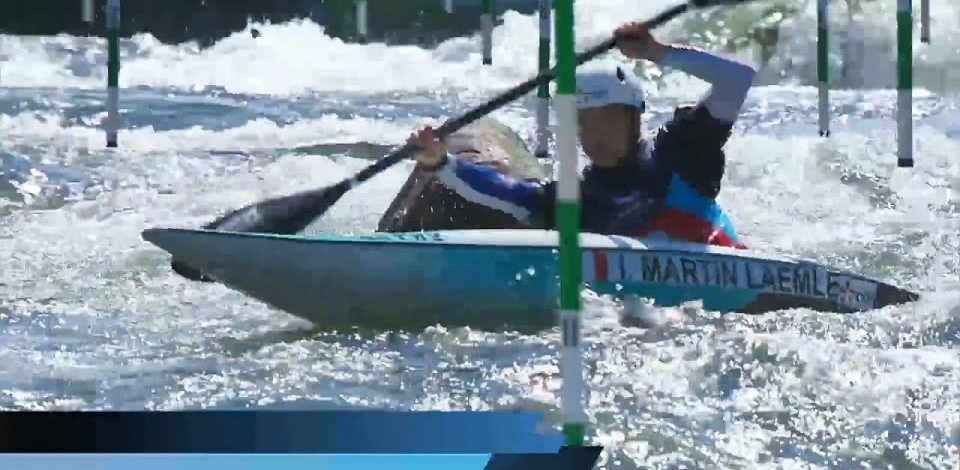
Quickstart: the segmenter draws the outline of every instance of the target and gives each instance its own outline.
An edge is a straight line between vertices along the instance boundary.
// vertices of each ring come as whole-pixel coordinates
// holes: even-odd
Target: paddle
[[[250,233],[289,234],[298,233],[320,217],[348,191],[355,186],[377,175],[386,169],[412,156],[415,149],[405,144],[377,162],[365,168],[352,177],[331,186],[258,202],[230,212],[203,226],[203,229]],[[555,69],[550,69],[525,82],[510,89],[459,117],[447,121],[434,131],[437,136],[443,138],[455,132],[554,79],[556,75]],[[670,8],[644,23],[651,29],[657,27],[690,10],[715,6],[742,3],[749,0],[694,0]],[[619,38],[611,38],[587,50],[576,55],[576,65],[581,65],[612,49]],[[172,269],[183,277],[197,281],[208,282],[213,280],[193,268],[175,260],[171,264]]]

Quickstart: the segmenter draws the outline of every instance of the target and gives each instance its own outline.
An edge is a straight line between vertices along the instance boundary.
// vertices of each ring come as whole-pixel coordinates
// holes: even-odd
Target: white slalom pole
[[[107,97],[107,115],[105,123],[106,137],[106,144],[108,148],[116,148],[118,144],[119,112],[118,113],[119,95],[118,83],[120,64],[119,40],[120,18],[120,0],[108,0],[107,5],[106,19],[108,50]]]
[[[482,45],[482,63],[485,65],[492,65],[492,35],[493,27],[492,0],[481,0],[481,23]]]
[[[548,154],[550,134],[549,125],[549,113],[550,99],[549,84],[545,83],[538,88],[537,94],[538,98],[536,114],[537,130],[537,144],[535,154],[536,159],[546,159]],[[538,70],[542,72],[550,69],[551,12],[552,0],[539,0],[538,4],[539,16],[539,39]]]
[[[830,131],[829,100],[829,52],[828,33],[829,27],[828,4],[828,0],[817,0],[817,65],[818,87],[818,115],[819,135],[824,137],[829,136]]]
[[[920,12],[921,16],[921,26],[920,41],[926,44],[930,44],[930,11],[929,0],[921,0],[921,6]]]
[[[898,167],[906,168],[914,166],[913,154],[912,115],[912,89],[913,47],[912,24],[912,0],[897,0],[897,73],[898,77],[896,118],[897,122],[897,151]]]
[[[444,8],[447,13],[452,13],[453,11],[453,4],[452,0],[444,0]]]
[[[366,44],[368,41],[367,14],[368,14],[367,7],[368,9],[367,0],[356,0],[356,24],[358,37],[358,41],[362,44]]]

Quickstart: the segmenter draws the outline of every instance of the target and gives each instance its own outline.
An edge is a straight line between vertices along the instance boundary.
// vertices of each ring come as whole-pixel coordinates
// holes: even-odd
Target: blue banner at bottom
[[[601,447],[565,447],[555,454],[448,454],[327,454],[323,455],[269,454],[232,455],[228,454],[203,455],[197,454],[13,454],[0,455],[0,469],[58,470],[368,470],[589,470],[595,466]]]

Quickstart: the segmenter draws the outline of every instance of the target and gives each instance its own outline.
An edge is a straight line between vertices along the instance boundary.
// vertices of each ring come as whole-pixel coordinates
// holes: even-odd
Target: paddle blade
[[[231,232],[252,233],[265,233],[285,235],[298,233],[309,225],[317,218],[324,213],[343,196],[350,187],[349,181],[345,181],[332,186],[263,201],[232,211],[203,226],[203,229]]]
[[[171,263],[171,269],[177,274],[189,280],[199,282],[214,282],[214,279],[207,276],[200,271],[188,265],[174,259]]]
[[[264,233],[285,235],[298,233],[303,230],[339,200],[350,188],[350,181],[346,180],[332,186],[259,202],[230,212],[203,226],[202,229],[246,233]],[[171,269],[179,275],[189,280],[203,282],[213,282],[213,279],[182,261],[174,259],[171,263]]]

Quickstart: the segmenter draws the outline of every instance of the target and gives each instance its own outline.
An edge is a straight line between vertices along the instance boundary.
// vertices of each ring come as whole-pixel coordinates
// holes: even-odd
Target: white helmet
[[[586,64],[579,69],[576,75],[578,109],[584,109],[600,107],[613,104],[618,104],[632,106],[641,110],[645,109],[644,96],[640,80],[631,69],[621,63],[609,60]]]

